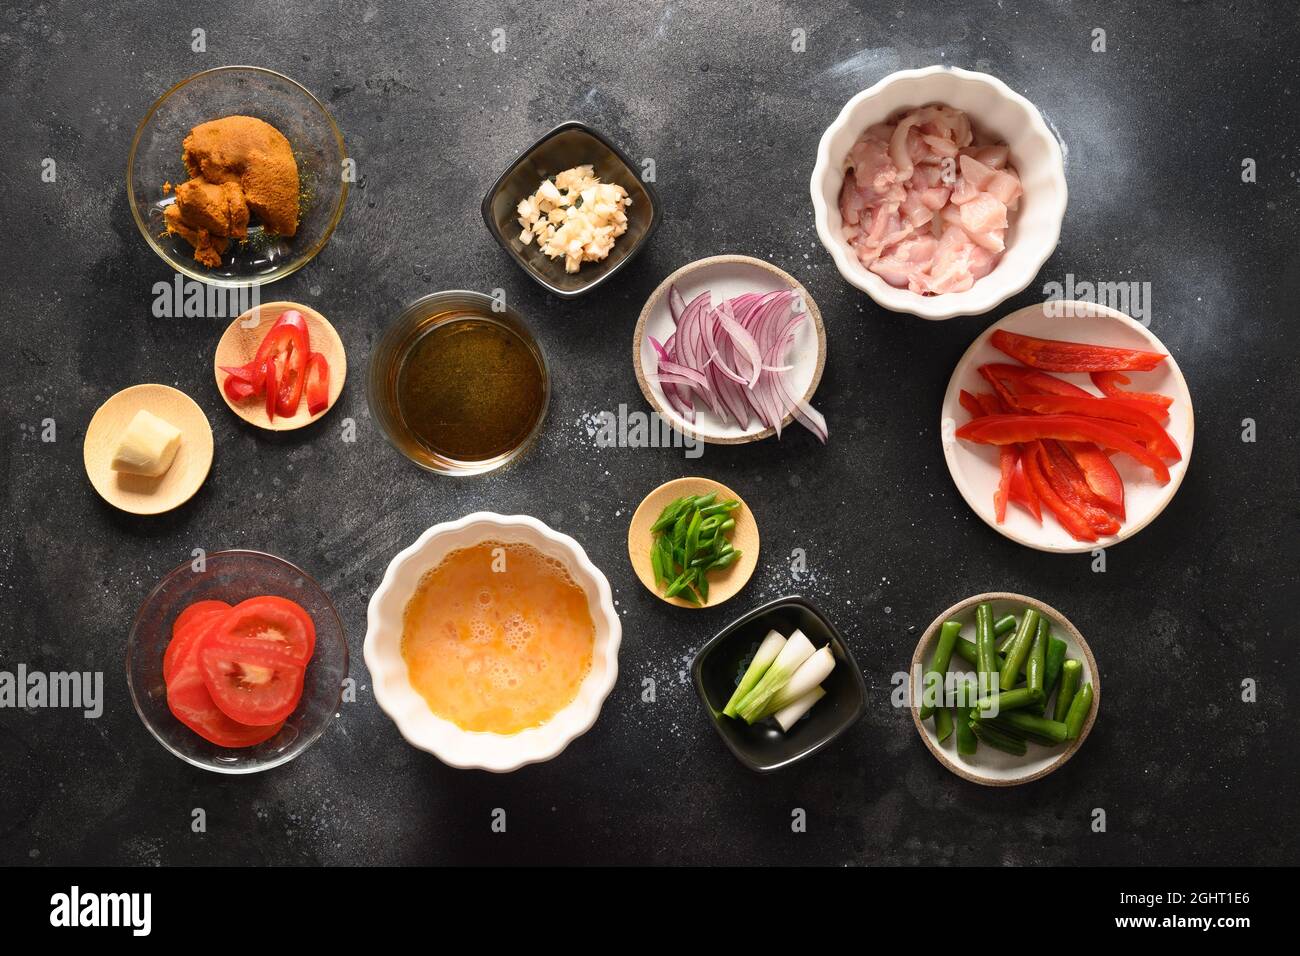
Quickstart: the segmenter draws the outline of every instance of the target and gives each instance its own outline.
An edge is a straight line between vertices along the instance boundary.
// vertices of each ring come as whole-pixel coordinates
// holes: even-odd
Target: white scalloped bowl
[[[993,76],[946,66],[896,72],[850,99],[822,136],[810,185],[818,234],[844,279],[885,308],[934,320],[985,313],[1028,286],[1057,245],[1067,203],[1067,190],[1061,146],[1035,106]],[[844,237],[838,199],[843,181],[843,162],[856,139],[867,127],[890,118],[902,110],[939,102],[967,112],[976,128],[1006,143],[1025,190],[1019,208],[1012,214],[1006,250],[995,269],[965,292],[926,296],[892,286],[863,266]]]
[[[452,767],[507,772],[528,764],[550,760],[593,725],[617,678],[617,660],[622,626],[614,609],[610,584],[574,539],[553,530],[532,516],[508,516],[478,511],[453,522],[438,524],[424,532],[415,543],[395,556],[370,601],[364,655],[377,702],[410,744],[430,753]],[[433,713],[411,684],[401,648],[403,614],[422,577],[451,552],[489,540],[530,545],[546,555],[561,560],[577,584],[585,591],[596,632],[591,667],[574,700],[544,725],[509,735],[467,731]]]

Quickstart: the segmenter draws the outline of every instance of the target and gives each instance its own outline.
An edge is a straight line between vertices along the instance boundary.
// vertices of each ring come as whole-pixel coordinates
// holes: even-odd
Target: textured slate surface
[[[156,5],[109,2],[10,5],[0,17],[0,109],[8,134],[0,181],[0,306],[7,344],[0,351],[0,667],[104,670],[107,712],[93,722],[64,711],[0,711],[0,863],[700,862],[889,863],[1295,863],[1297,457],[1296,362],[1297,231],[1296,14],[1265,3],[1080,5],[748,3],[431,5],[413,2]],[[340,229],[312,265],[266,292],[321,308],[343,334],[353,372],[332,422],[278,439],[248,429],[227,412],[211,382],[210,357],[223,323],[151,318],[152,283],[172,275],[136,232],[122,180],[131,133],[154,98],[189,73],[227,63],[262,64],[293,76],[330,103],[361,173]],[[954,362],[981,328],[1065,277],[1152,283],[1152,327],[1177,357],[1196,397],[1197,441],[1188,478],[1167,513],[1092,572],[1089,557],[1042,557],[994,535],[963,504],[945,470],[937,428],[940,395]],[[505,776],[458,772],[407,746],[374,703],[360,653],[367,601],[390,556],[433,523],[478,509],[532,513],[578,539],[612,580],[625,628],[620,682],[594,729],[553,762]],[[1070,208],[1060,245],[1035,285],[993,315],[934,324],[883,312],[840,280],[816,238],[807,192],[817,139],[848,97],[893,70],[938,62],[990,70],[1039,105],[1067,143]],[[312,750],[289,766],[248,779],[222,779],[185,766],[155,744],[132,711],[123,677],[122,650],[134,610],[157,579],[196,548],[261,548],[302,564],[331,591],[347,626],[360,693]],[[701,255],[751,253],[792,271],[812,290],[826,318],[830,357],[818,398],[833,431],[825,449],[800,430],[757,447],[711,448],[697,464],[672,451],[594,448],[583,417],[641,401],[627,358],[639,306],[668,271]],[[942,770],[888,700],[890,675],[908,662],[919,630],[955,599],[992,588],[1025,591],[1063,609],[1090,639],[1105,677],[1105,711],[1085,749],[1059,774],[1012,792],[976,788]],[[360,376],[376,333],[413,297],[453,287],[505,290],[533,323],[553,362],[555,394],[544,441],[520,466],[478,481],[438,481],[407,464],[370,427]],[[637,157],[654,157],[668,218],[649,250],[603,291],[572,304],[551,299],[515,268],[480,223],[477,200],[506,162],[547,128],[572,117],[594,124]],[[685,677],[691,654],[722,625],[757,602],[791,591],[813,597],[845,631],[872,687],[866,717],[829,752],[763,779],[740,768],[708,725]],[[660,481],[699,471],[745,493],[764,532],[761,568],[743,595],[721,608],[682,614],[656,600],[633,578],[624,547],[629,511]],[[81,437],[95,406],[116,389],[145,380],[175,384],[198,399],[215,427],[217,458],[208,483],[186,508],[157,520],[133,519],[100,503],[81,470]],[[793,548],[807,549],[808,573],[787,570]],[[356,418],[359,441],[343,444],[336,425]],[[208,833],[190,833],[192,808],[207,810]],[[1258,703],[1240,702],[1240,681],[1258,680]],[[1240,182],[1243,157],[1258,161],[1258,183]],[[207,53],[190,52],[192,28],[207,29]],[[508,810],[507,834],[489,831],[495,807]],[[43,444],[34,431],[49,416],[59,439]],[[791,834],[792,809],[807,810],[807,833]],[[1107,810],[1107,833],[1089,831],[1093,808]],[[57,183],[40,182],[44,157],[58,161]],[[1095,27],[1107,30],[1107,53],[1089,52]],[[489,50],[492,28],[506,28],[506,52]],[[1241,442],[1242,419],[1257,421],[1258,442]],[[793,29],[807,30],[807,52],[790,52]],[[645,677],[659,685],[654,705],[639,698]]]

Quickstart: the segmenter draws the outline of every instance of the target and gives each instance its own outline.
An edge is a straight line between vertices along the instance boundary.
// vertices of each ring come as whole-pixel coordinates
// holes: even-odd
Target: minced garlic
[[[565,272],[577,273],[583,262],[603,260],[610,252],[616,239],[627,231],[626,207],[632,202],[623,186],[601,182],[590,165],[582,165],[560,172],[553,180],[545,179],[536,192],[517,205],[518,221],[523,230],[519,238],[526,246],[536,239],[540,250],[551,258],[565,258]]]

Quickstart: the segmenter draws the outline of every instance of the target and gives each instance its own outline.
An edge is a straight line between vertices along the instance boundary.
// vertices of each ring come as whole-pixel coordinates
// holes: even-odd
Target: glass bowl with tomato
[[[149,732],[170,752],[194,766],[219,773],[240,774],[259,772],[288,762],[314,744],[337,712],[348,667],[348,652],[342,623],[328,595],[308,574],[282,558],[251,550],[229,550],[202,556],[171,571],[148,595],[136,616],[127,642],[126,669],[133,705]]]

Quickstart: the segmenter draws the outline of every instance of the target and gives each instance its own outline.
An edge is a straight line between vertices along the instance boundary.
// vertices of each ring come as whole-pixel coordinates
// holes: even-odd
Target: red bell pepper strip
[[[1152,370],[1167,357],[1163,354],[1144,350],[1100,346],[1084,343],[1036,338],[998,329],[991,335],[990,342],[994,347],[1030,367],[1046,371],[1073,372]]]
[[[1002,445],[999,450],[999,480],[994,496],[995,518],[999,525],[1005,522],[1007,504],[1010,496],[1010,486],[1020,454],[1020,447],[1013,445]],[[1003,414],[1006,407],[996,394],[983,394],[973,397],[979,405],[983,416]]]
[[[965,389],[959,391],[959,402],[964,410],[968,412],[972,418],[978,418],[984,414],[978,397]]]
[[[1041,464],[1044,475],[1062,500],[1083,517],[1091,529],[1101,535],[1116,534],[1120,528],[1119,522],[1102,507],[1100,502],[1088,486],[1082,474],[1060,442],[1044,441],[1039,443],[1042,450]]]
[[[309,355],[306,368],[305,391],[309,414],[315,415],[326,410],[329,404],[329,368],[327,358],[321,353],[314,352]]]
[[[1040,504],[1036,495],[1025,474],[1025,453],[1023,449],[1010,482],[1009,495],[1010,500],[1024,508],[1040,525],[1042,521]]]
[[[1002,363],[988,363],[980,367],[980,372],[987,378],[992,377],[1003,382],[1013,391],[1018,394],[1031,393],[1086,397],[1093,397],[1088,391],[1069,382],[1047,373],[1026,367]]]
[[[1096,444],[1079,442],[1065,442],[1064,446],[1087,485],[1102,508],[1120,520],[1126,519],[1123,482],[1109,457]]]
[[[1125,453],[1150,469],[1161,484],[1169,482],[1169,469],[1156,454],[1124,434],[1114,424],[1124,428],[1123,423],[1112,423],[1075,415],[997,415],[976,419],[958,428],[956,432],[957,437],[985,444],[1011,444],[1045,439],[1090,442]]]
[[[1097,535],[1082,516],[1061,499],[1045,476],[1042,469],[1043,450],[1040,443],[1034,442],[1026,446],[1026,453],[1022,458],[1025,474],[1029,484],[1045,507],[1055,515],[1059,523],[1077,540],[1092,542],[1097,540]]]
[[[1164,429],[1149,415],[1128,403],[1109,398],[1087,397],[1083,398],[1054,395],[1022,395],[1013,397],[1011,405],[1018,410],[1036,412],[1042,414],[1060,414],[1075,415],[1124,423],[1137,429],[1139,440],[1153,451],[1165,458],[1180,460],[1181,454],[1176,444]]]
[[[1156,404],[1166,409],[1172,406],[1174,398],[1158,393],[1139,392],[1126,390],[1120,387],[1131,383],[1131,378],[1121,372],[1113,371],[1097,371],[1089,374],[1092,381],[1105,396],[1135,399]]]

